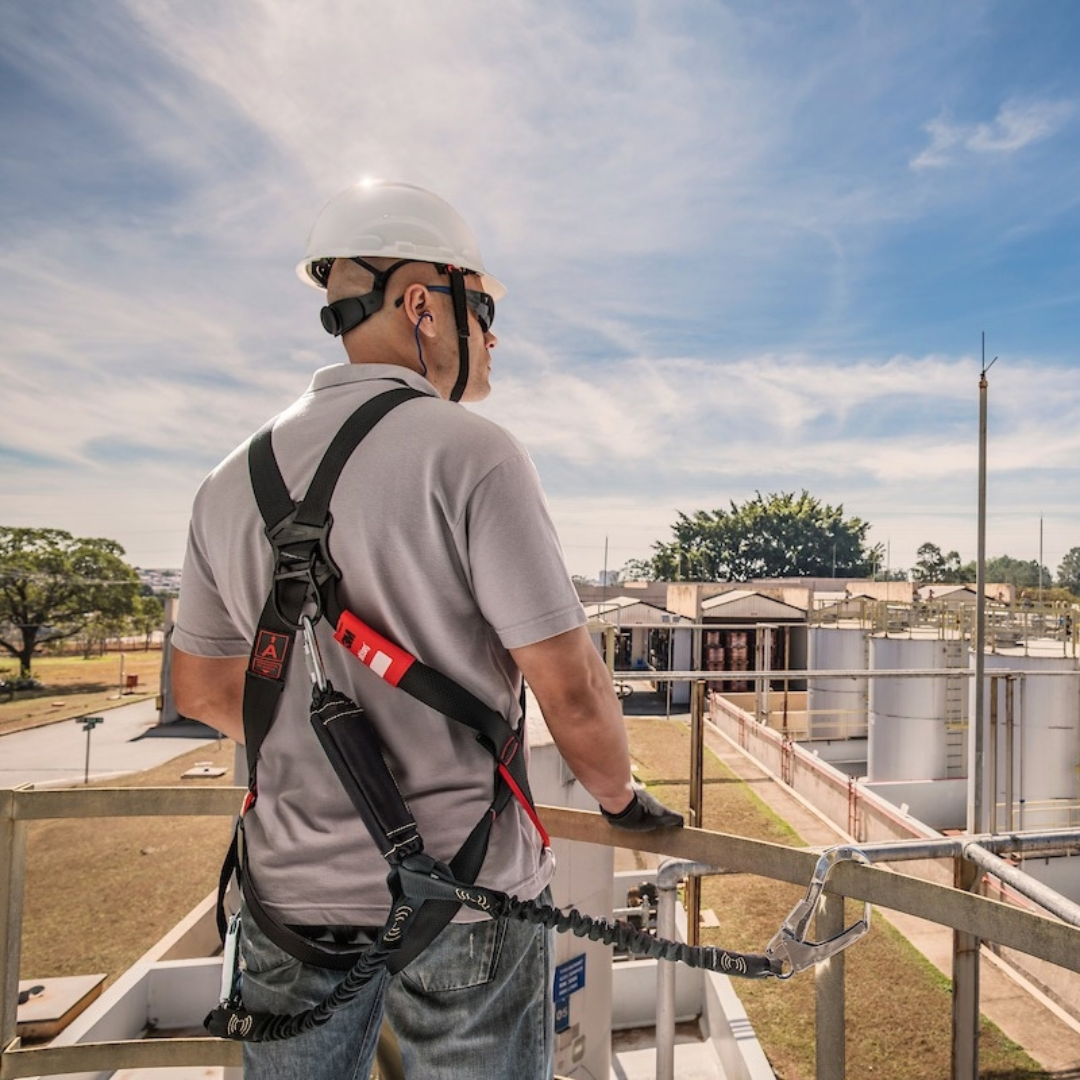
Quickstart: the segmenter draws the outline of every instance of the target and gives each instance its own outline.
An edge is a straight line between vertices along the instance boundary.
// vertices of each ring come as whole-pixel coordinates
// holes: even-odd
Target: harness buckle
[[[790,970],[778,974],[779,979],[787,979],[796,973],[823,961],[840,952],[867,933],[870,927],[871,905],[866,901],[862,918],[833,937],[821,942],[807,941],[806,935],[811,919],[815,913],[828,877],[835,865],[842,861],[854,861],[870,866],[870,861],[862,851],[853,847],[839,846],[826,850],[819,858],[805,897],[796,904],[780,929],[766,947],[765,954],[768,958],[790,965]]]
[[[421,852],[406,856],[395,869],[399,886],[404,897],[411,901],[446,900],[465,905],[494,917],[501,913],[506,897],[476,885],[466,885],[457,880],[448,866]]]
[[[264,530],[274,552],[273,583],[271,593],[276,614],[283,623],[296,629],[301,629],[298,612],[309,603],[316,605],[312,620],[317,622],[323,615],[322,587],[331,579],[341,580],[342,574],[330,555],[328,537],[334,519],[328,512],[325,521],[320,526],[297,523],[295,518],[299,508],[295,508],[285,518]],[[302,596],[284,596],[287,586],[301,583],[303,590]]]

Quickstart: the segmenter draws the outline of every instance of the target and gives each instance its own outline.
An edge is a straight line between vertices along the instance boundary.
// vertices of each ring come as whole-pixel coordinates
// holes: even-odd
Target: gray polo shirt
[[[403,368],[376,364],[335,366],[317,371],[307,392],[278,418],[273,433],[274,453],[294,499],[302,496],[330,439],[360,404],[402,381],[430,395],[402,404],[378,424],[344,468],[333,496],[331,552],[343,575],[339,588],[343,605],[400,646],[460,683],[517,726],[520,675],[507,650],[536,643],[584,624],[584,613],[568,575],[534,467],[522,446],[504,429],[440,398],[424,378]],[[308,723],[310,681],[298,649],[274,725],[260,752],[258,799],[245,827],[252,870],[263,903],[282,921],[379,925],[387,915],[386,863],[377,853]],[[418,822],[427,852],[449,861],[486,810],[493,793],[493,761],[470,732],[385,683],[334,642],[326,622],[316,628],[327,673],[334,686],[358,700],[374,719],[385,747],[385,757]],[[195,498],[173,645],[187,653],[209,657],[246,656],[270,585],[271,555],[249,480],[246,442],[208,476]],[[531,822],[513,799],[495,825],[479,883],[528,899],[547,885],[553,867]]]

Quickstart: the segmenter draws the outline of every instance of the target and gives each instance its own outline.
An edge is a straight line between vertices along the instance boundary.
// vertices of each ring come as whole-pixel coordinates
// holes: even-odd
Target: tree
[[[1068,589],[1075,594],[1080,595],[1080,547],[1073,547],[1064,556],[1057,573],[1057,584]]]
[[[968,580],[967,569],[961,563],[959,554],[954,550],[944,555],[936,544],[926,542],[917,549],[917,561],[912,570],[912,580],[919,583],[958,584]]]
[[[164,619],[164,605],[160,597],[141,591],[137,597],[130,617],[129,624],[134,631],[143,635],[144,639],[144,651],[149,651],[151,639],[154,632],[163,629]]]
[[[931,543],[925,543],[918,548],[918,561],[912,571],[913,580],[922,583],[957,584],[975,583],[977,575],[976,562],[961,563],[959,554],[953,551],[943,555],[939,547]],[[1035,589],[1042,583],[1045,587],[1051,583],[1052,577],[1048,569],[1042,566],[1035,560],[1019,560],[1006,555],[987,558],[984,578],[990,584],[1010,584],[1020,588]]]
[[[136,572],[123,560],[124,549],[113,540],[77,538],[62,530],[0,527],[0,647],[19,660],[21,675],[29,676],[34,650],[44,643],[74,636],[96,619],[124,618],[132,612],[140,588]]]
[[[1037,560],[1017,560],[1006,555],[987,559],[985,576],[987,583],[1002,583],[1011,584],[1019,588],[1035,589],[1041,585],[1048,586],[1052,581],[1052,575],[1048,569],[1040,566]],[[975,580],[973,574],[971,580]]]
[[[760,492],[742,505],[730,502],[730,510],[700,511],[691,516],[680,512],[673,530],[675,537],[670,543],[656,542],[651,575],[657,580],[738,581],[773,577],[842,576],[847,577],[866,576],[882,557],[880,545],[868,549],[865,538],[870,525],[857,518],[844,519],[842,506],[823,504],[804,490],[800,494],[782,493],[762,496]]]
[[[654,572],[654,565],[652,560],[646,559],[631,559],[619,570],[619,581],[646,581],[651,579]]]

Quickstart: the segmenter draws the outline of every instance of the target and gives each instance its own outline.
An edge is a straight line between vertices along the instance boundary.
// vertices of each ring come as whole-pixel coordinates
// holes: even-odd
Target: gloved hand
[[[650,831],[658,828],[673,827],[682,827],[684,823],[683,816],[668,808],[657,800],[643,788],[635,786],[633,798],[627,807],[617,814],[612,814],[601,808],[601,812],[606,821],[614,827],[631,831]]]

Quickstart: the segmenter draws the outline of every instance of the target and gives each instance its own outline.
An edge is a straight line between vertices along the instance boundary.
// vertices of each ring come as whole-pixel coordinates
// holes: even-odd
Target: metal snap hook
[[[805,897],[796,904],[780,929],[765,949],[765,956],[790,965],[790,970],[777,976],[783,979],[825,960],[846,948],[868,932],[870,927],[871,905],[865,902],[863,918],[833,937],[821,942],[807,941],[806,936],[810,922],[816,911],[828,877],[835,865],[843,861],[855,861],[870,866],[870,861],[862,851],[854,847],[841,846],[827,849],[819,858]]]

